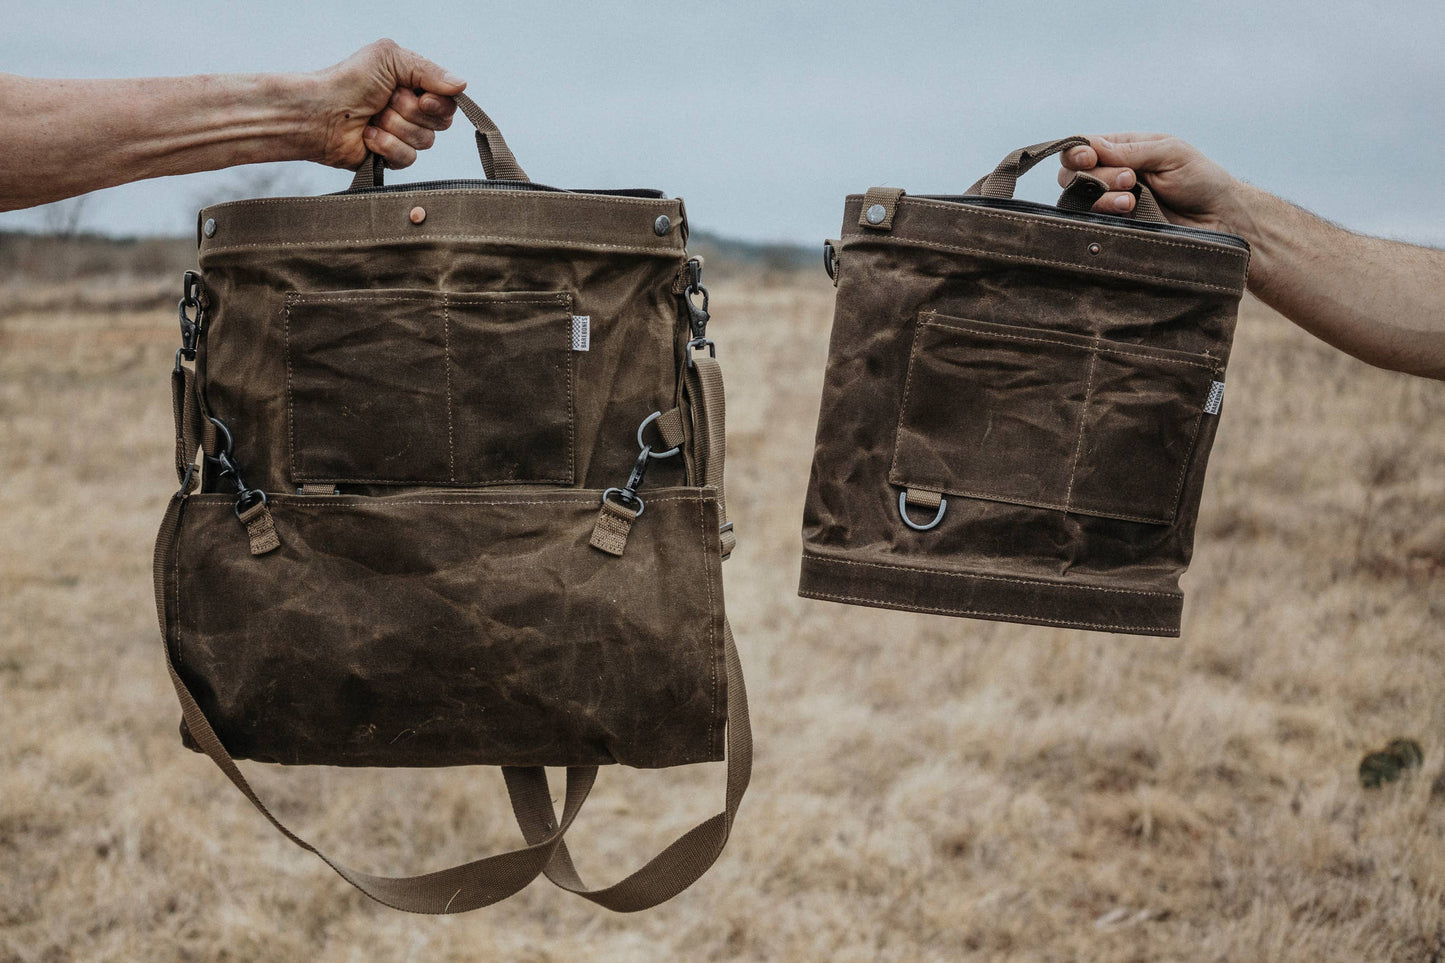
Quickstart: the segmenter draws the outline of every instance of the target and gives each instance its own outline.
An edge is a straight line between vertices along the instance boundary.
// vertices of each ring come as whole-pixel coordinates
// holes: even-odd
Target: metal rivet
[[[425,209],[419,205],[411,209],[409,216],[411,223],[416,224],[420,224],[426,219],[427,213]]]
[[[666,215],[659,215],[654,222],[653,227],[654,233],[658,236],[665,236],[670,229],[671,225],[670,218]]]
[[[1088,251],[1091,255],[1097,255],[1101,253],[1101,246],[1097,242],[1089,244]]]
[[[875,204],[870,207],[866,213],[866,219],[869,224],[875,225],[880,224],[885,220],[887,213],[885,207],[881,204]]]
[[[208,218],[204,223],[203,230],[204,236],[209,238],[214,236],[216,232],[217,226],[216,222],[214,218]]]

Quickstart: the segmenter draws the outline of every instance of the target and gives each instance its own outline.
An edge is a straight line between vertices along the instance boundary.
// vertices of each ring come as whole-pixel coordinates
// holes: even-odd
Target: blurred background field
[[[754,781],[729,848],[711,874],[672,903],[637,917],[610,916],[541,882],[505,904],[460,918],[409,917],[370,903],[275,833],[204,759],[179,746],[175,700],[165,676],[150,587],[151,539],[173,484],[168,376],[177,339],[174,297],[190,241],[91,239],[58,225],[60,237],[0,236],[0,901],[0,960],[622,961],[639,960],[1442,961],[1445,947],[1445,385],[1374,371],[1312,340],[1252,301],[1242,315],[1201,521],[1181,640],[1151,640],[853,608],[796,598],[798,528],[834,293],[812,251],[705,240],[719,353],[729,379],[729,494],[741,545],[726,568],[729,607],[748,677],[759,749]],[[283,817],[345,860],[379,872],[416,872],[516,843],[495,771],[388,772],[250,768]],[[682,772],[607,771],[572,836],[584,875],[614,877],[719,803],[721,767]],[[1361,756],[1399,735],[1420,741],[1425,765],[1412,778],[1367,791],[1355,775]]]

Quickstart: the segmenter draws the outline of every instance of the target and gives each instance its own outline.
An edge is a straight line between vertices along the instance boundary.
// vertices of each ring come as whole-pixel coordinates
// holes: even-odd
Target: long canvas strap
[[[724,810],[684,834],[640,869],[616,883],[602,888],[588,888],[579,875],[564,841],[557,845],[544,871],[554,884],[615,912],[630,912],[650,908],[682,892],[708,870],[725,847],[736,813],[751,778],[752,741],[744,681],[730,626],[724,621],[724,634],[728,704],[726,796]],[[556,819],[545,770],[539,767],[516,767],[503,769],[517,820],[528,843],[543,846]]]
[[[727,558],[735,547],[736,541],[726,508],[724,468],[726,451],[726,410],[724,386],[721,368],[714,356],[691,359],[685,377],[686,396],[692,411],[697,458],[701,468],[701,484],[718,489],[723,558]]]
[[[583,804],[595,780],[597,767],[569,767],[563,816],[536,840],[523,848],[425,874],[406,877],[386,877],[355,870],[333,859],[284,825],[263,802],[228,753],[173,663],[167,630],[165,582],[167,573],[175,564],[179,528],[188,494],[179,492],[171,499],[158,536],[154,575],[159,618],[165,644],[167,667],[188,729],[195,742],[275,828],[295,844],[319,857],[345,880],[376,901],[407,912],[436,914],[461,912],[489,905],[517,893],[540,874]],[[549,801],[541,820],[550,823],[554,812]]]
[[[752,741],[745,686],[730,626],[724,619],[723,639],[728,697],[726,797],[723,811],[697,825],[624,880],[603,889],[587,890],[578,876],[562,841],[596,780],[597,766],[568,767],[562,815],[557,818],[544,769],[537,767],[504,767],[513,809],[527,843],[525,847],[429,873],[404,877],[379,876],[346,867],[289,829],[264,804],[223,745],[173,663],[169,641],[165,586],[167,573],[175,567],[181,521],[192,484],[183,484],[168,506],[158,534],[153,574],[158,614],[169,673],[188,729],[197,745],[282,835],[322,860],[350,884],[376,901],[404,911],[432,914],[457,913],[490,905],[518,892],[545,870],[554,882],[603,906],[625,913],[648,908],[675,896],[706,872],[723,849],[751,775]],[[200,444],[198,386],[189,369],[179,367],[172,380],[176,433],[177,473],[185,481]]]
[[[580,877],[564,840],[543,871],[554,884],[614,911],[627,912],[649,908],[683,891],[709,868],[723,850],[751,776],[752,740],[744,681],[730,625],[724,619],[724,646],[729,710],[727,736],[727,786],[723,811],[692,829],[640,869],[615,884],[600,888],[589,888]],[[713,356],[692,358],[685,375],[685,398],[691,410],[696,455],[701,484],[718,489],[724,558],[731,552],[734,541],[725,511],[724,480],[726,407],[721,367]],[[512,767],[503,769],[517,819],[528,843],[541,843],[555,816],[545,770],[539,767]]]

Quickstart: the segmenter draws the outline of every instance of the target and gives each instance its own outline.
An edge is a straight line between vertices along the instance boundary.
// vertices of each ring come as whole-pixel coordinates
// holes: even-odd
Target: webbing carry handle
[[[974,183],[966,193],[999,199],[1013,199],[1017,180],[1044,159],[1071,148],[1091,145],[1086,137],[1075,135],[1022,148],[1009,153],[992,172]],[[1111,188],[1098,178],[1081,171],[1071,180],[1058,201],[1058,207],[1067,210],[1089,210],[1096,199]],[[1141,221],[1168,223],[1151,191],[1139,180],[1131,190],[1137,201],[1131,216]]]
[[[531,181],[517,162],[495,122],[466,94],[457,94],[452,97],[463,114],[475,127],[478,152],[485,175],[489,179]],[[357,190],[383,186],[385,165],[381,156],[368,151],[348,190]]]

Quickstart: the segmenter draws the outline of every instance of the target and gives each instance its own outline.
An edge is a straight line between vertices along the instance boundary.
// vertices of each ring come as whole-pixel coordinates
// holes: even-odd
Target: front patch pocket
[[[286,300],[285,343],[291,477],[299,483],[428,484],[466,486],[574,483],[571,296],[557,293],[450,293],[393,289],[289,294]]]
[[[911,352],[889,481],[901,487],[1149,523],[1172,524],[1175,518],[1212,383],[1222,379],[1222,363],[1210,356],[1048,330],[946,317],[929,312],[919,316]]]

